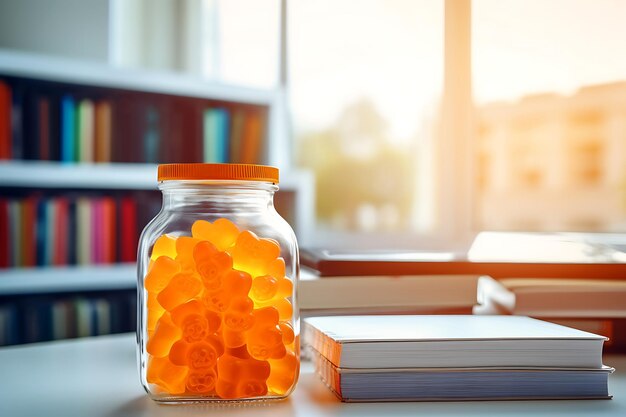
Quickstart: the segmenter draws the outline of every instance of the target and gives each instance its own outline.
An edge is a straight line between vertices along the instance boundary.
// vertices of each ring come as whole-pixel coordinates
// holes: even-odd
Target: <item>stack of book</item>
[[[304,342],[314,354],[318,374],[339,399],[347,402],[534,399],[609,399],[608,376],[614,370],[602,365],[602,350],[605,337],[530,318],[513,316],[404,316],[359,316],[315,317],[304,319]]]
[[[626,350],[626,281],[620,280],[586,279],[551,279],[529,278],[510,278],[480,283],[478,288],[480,304],[474,307],[474,314],[501,314],[524,315],[600,334],[608,337],[607,348],[611,350]]]

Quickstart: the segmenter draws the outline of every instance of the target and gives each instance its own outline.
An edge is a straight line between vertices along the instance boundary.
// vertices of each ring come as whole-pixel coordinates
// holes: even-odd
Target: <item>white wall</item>
[[[75,58],[79,58],[107,62],[109,55],[109,0],[0,0],[0,48],[8,48]]]

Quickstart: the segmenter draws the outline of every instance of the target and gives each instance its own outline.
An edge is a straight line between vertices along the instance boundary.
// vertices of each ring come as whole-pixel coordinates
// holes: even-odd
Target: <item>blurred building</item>
[[[599,231],[626,231],[626,81],[585,87],[570,96],[547,94],[528,96],[515,103],[493,103],[478,109],[477,173],[479,198],[476,213],[481,228],[496,230],[523,230],[556,231],[562,230]]]

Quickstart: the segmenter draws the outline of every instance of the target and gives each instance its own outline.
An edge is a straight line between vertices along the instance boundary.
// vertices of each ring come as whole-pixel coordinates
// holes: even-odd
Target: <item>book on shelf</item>
[[[126,292],[110,292],[96,294],[89,296],[63,296],[54,298],[47,296],[37,296],[30,298],[14,299],[0,305],[0,346],[82,337],[102,335],[114,333],[126,332],[134,330],[136,317],[136,295]]]
[[[134,262],[140,227],[153,217],[160,208],[158,196],[137,198],[137,195],[103,196],[66,194],[59,196],[47,196],[37,193],[26,197],[0,197],[0,224],[5,225],[0,231],[0,268],[19,267],[110,264],[120,262]]]
[[[605,337],[526,317],[512,316],[431,316],[403,315],[399,316],[350,316],[306,318],[303,322],[304,343],[314,354],[317,372],[342,401],[461,400],[587,398],[608,398],[608,376],[612,369],[602,365],[602,350]]]
[[[4,76],[0,75],[0,159],[25,160],[48,160],[69,163],[114,162],[138,163],[214,162],[230,162],[263,163],[265,159],[267,111],[267,106],[223,102],[207,98],[189,97],[126,90]]]
[[[382,276],[320,277],[305,267],[301,269],[299,287],[299,305],[303,316],[350,314],[389,314],[398,313],[447,314],[471,314],[472,308],[476,305],[478,284],[480,280],[492,280],[487,276],[460,275]]]

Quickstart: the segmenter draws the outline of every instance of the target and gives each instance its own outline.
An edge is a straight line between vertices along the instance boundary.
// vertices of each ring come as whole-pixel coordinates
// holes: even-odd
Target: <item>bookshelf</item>
[[[314,202],[314,185],[311,173],[290,170],[281,115],[276,110],[282,104],[280,91],[256,89],[207,81],[180,74],[114,68],[97,63],[0,49],[0,80],[24,97],[19,103],[21,118],[19,124],[23,129],[18,144],[25,152],[14,153],[15,132],[12,125],[10,134],[12,158],[3,158],[0,151],[0,201],[25,201],[34,195],[37,217],[41,206],[57,204],[58,200],[70,200],[72,204],[83,198],[95,200],[114,199],[118,211],[114,217],[119,231],[121,221],[120,200],[127,199],[139,201],[136,218],[137,238],[144,225],[160,208],[160,194],[157,188],[156,174],[158,163],[181,162],[202,162],[207,141],[206,109],[219,109],[228,113],[229,135],[224,137],[229,148],[232,144],[235,114],[256,115],[261,121],[259,145],[253,160],[239,160],[239,154],[225,152],[226,160],[214,160],[210,162],[251,162],[278,166],[281,170],[280,190],[275,199],[277,210],[291,223],[300,240],[306,240],[309,235]],[[66,264],[51,263],[48,254],[44,265],[37,257],[37,265],[0,267],[0,330],[4,314],[25,315],[32,300],[51,300],[53,310],[63,297],[106,297],[120,293],[133,294],[136,284],[135,264],[116,254],[114,248],[113,258],[85,263],[68,256]],[[95,150],[92,159],[84,160],[77,148],[75,159],[62,160],[62,129],[42,118],[37,102],[43,95],[57,110],[49,116],[62,123],[62,98],[68,95],[74,96],[78,115],[81,100],[110,101],[112,109],[110,156],[109,160],[99,160]],[[160,124],[159,152],[148,158],[143,153],[145,131],[128,129],[122,123],[136,123],[136,116],[116,119],[115,106],[130,98],[143,106],[155,105],[164,124]],[[59,131],[54,139],[46,138],[46,144],[56,139],[59,143],[55,151],[44,152],[37,148],[45,128]],[[194,124],[195,143],[189,137],[188,130],[173,138],[171,131]],[[171,156],[172,147],[191,143],[195,146],[187,153]],[[195,112],[192,119],[178,119],[177,126],[167,121],[181,114]],[[28,127],[31,120],[23,112],[35,111],[38,129]],[[9,121],[15,125],[15,100],[9,103]],[[77,147],[82,147],[82,131],[76,126]],[[141,142],[131,154],[125,151],[136,140]],[[56,240],[46,237],[46,246],[51,247]],[[3,306],[12,305],[13,311],[3,312]],[[51,236],[48,226],[44,226],[46,236]],[[145,111],[135,105],[133,111]],[[248,142],[243,142],[238,148],[244,148]],[[46,225],[51,224],[50,218],[46,218]],[[95,149],[96,137],[92,135]],[[121,144],[114,144],[117,137]]]

